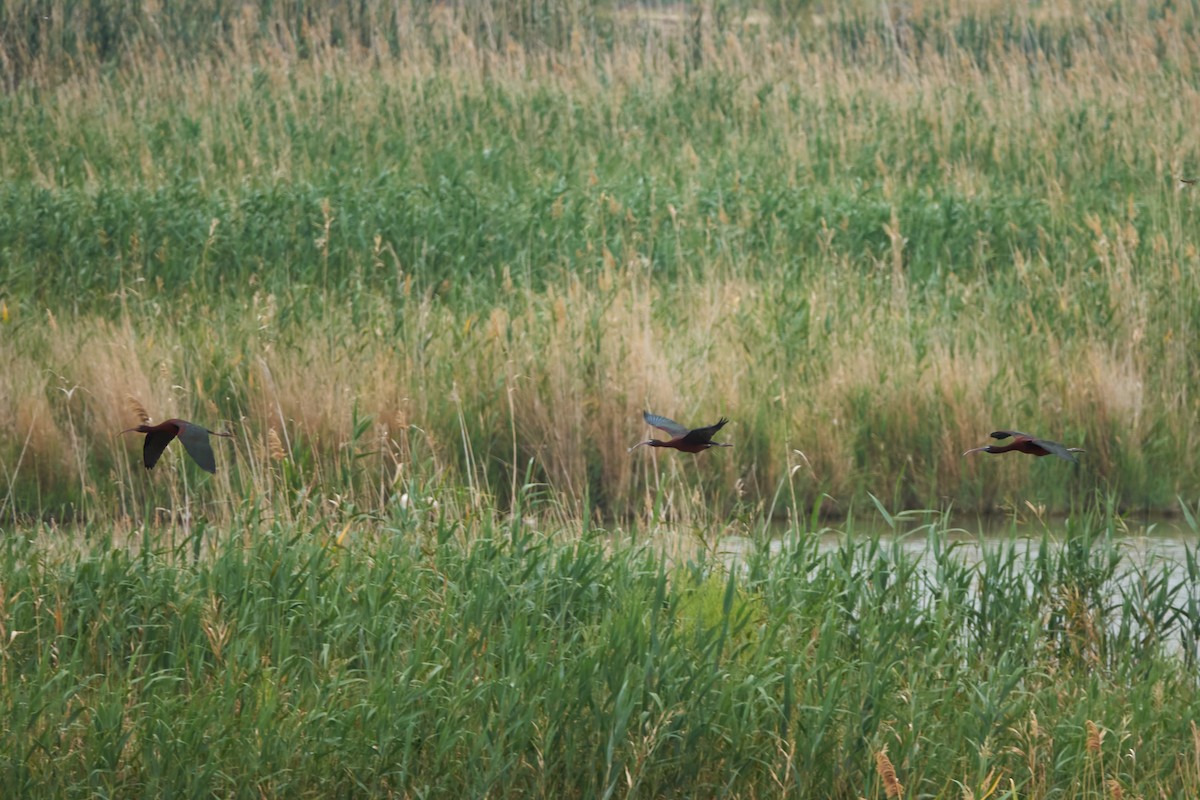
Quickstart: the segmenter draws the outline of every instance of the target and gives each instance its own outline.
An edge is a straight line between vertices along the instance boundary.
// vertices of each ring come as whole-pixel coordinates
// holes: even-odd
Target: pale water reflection
[[[1092,519],[1087,527],[1067,521],[1048,523],[965,526],[950,524],[944,519],[915,521],[893,517],[894,524],[830,526],[814,533],[784,529],[758,539],[740,535],[724,535],[710,550],[731,568],[744,568],[757,557],[780,558],[797,547],[815,548],[816,559],[849,549],[858,559],[903,561],[916,566],[918,592],[927,593],[926,602],[936,604],[940,581],[936,572],[948,559],[973,573],[970,603],[979,608],[981,585],[988,579],[989,565],[1015,563],[1018,592],[1031,596],[1038,571],[1033,565],[1045,554],[1061,568],[1065,548],[1087,543],[1079,552],[1086,563],[1104,575],[1092,602],[1106,607],[1097,611],[1111,635],[1124,626],[1125,633],[1154,639],[1168,650],[1195,658],[1200,634],[1200,536],[1183,520],[1164,518],[1140,521]],[[877,540],[878,547],[862,545]]]
[[[894,526],[881,521],[857,521],[844,525],[831,524],[814,533],[781,526],[761,541],[738,533],[719,537],[716,550],[728,564],[743,560],[764,544],[772,555],[778,555],[789,537],[818,537],[818,552],[834,551],[846,542],[877,537],[889,550],[897,544],[906,553],[927,564],[935,559],[930,535],[937,537],[944,550],[950,545],[962,563],[979,563],[986,547],[1014,544],[1028,552],[1036,552],[1044,540],[1059,547],[1081,534],[1067,519],[1021,522],[995,518],[972,521],[953,521],[948,524],[936,515],[921,512],[918,519],[906,518],[904,513],[893,518]],[[1161,561],[1177,564],[1182,570],[1189,552],[1195,556],[1200,537],[1181,517],[1158,517],[1139,520],[1114,520],[1111,525],[1113,539],[1131,566],[1144,566]],[[1093,529],[1093,537],[1105,534]]]

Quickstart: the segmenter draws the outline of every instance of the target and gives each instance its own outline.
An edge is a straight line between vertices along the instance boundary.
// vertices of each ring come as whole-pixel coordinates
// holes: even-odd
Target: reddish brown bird
[[[713,442],[712,437],[729,421],[723,417],[715,424],[703,428],[689,429],[674,421],[659,415],[643,412],[643,417],[646,423],[665,432],[674,438],[667,440],[650,439],[640,442],[629,449],[629,453],[644,444],[653,447],[672,448],[684,452],[697,453],[712,447],[732,447],[733,444]]]
[[[1067,447],[1060,443],[1038,438],[1018,431],[1001,430],[990,433],[990,437],[997,440],[1003,440],[1011,437],[1013,441],[1005,445],[988,445],[971,449],[965,452],[963,456],[978,452],[984,452],[996,454],[1014,451],[1040,457],[1053,455],[1073,463],[1078,463],[1078,458],[1073,454],[1085,452],[1082,448]]]
[[[215,474],[216,468],[214,455],[209,440],[209,435],[233,438],[233,433],[212,431],[188,421],[177,419],[169,419],[156,425],[143,424],[120,432],[123,434],[131,432],[146,433],[143,451],[144,462],[146,469],[152,469],[169,443],[177,437],[193,460],[205,471]]]

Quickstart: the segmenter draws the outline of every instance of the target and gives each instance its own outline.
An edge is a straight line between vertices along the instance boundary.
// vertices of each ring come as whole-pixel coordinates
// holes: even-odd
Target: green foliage
[[[1053,540],[1001,540],[976,547],[935,522],[894,538],[790,530],[775,546],[747,550],[738,566],[697,556],[682,567],[671,554],[599,534],[548,536],[516,524],[473,523],[466,541],[448,540],[443,523],[405,513],[338,532],[241,518],[230,528],[203,531],[204,555],[193,560],[189,541],[166,547],[165,529],[145,530],[145,550],[94,527],[73,545],[45,528],[5,539],[0,559],[0,711],[0,788],[6,796],[424,794],[465,796],[752,795],[779,790],[800,797],[854,798],[882,791],[872,755],[886,747],[903,783],[922,796],[960,798],[962,785],[982,796],[996,778],[1025,797],[1083,797],[1085,783],[1115,780],[1131,795],[1194,790],[1200,777],[1175,754],[1190,751],[1198,697],[1194,666],[1198,620],[1193,548],[1176,561],[1135,554],[1111,535],[1114,519],[1087,511],[1068,546]],[[1096,751],[1087,740],[1089,726],[1106,733]],[[1137,741],[1136,765],[1125,756],[1130,741]]]

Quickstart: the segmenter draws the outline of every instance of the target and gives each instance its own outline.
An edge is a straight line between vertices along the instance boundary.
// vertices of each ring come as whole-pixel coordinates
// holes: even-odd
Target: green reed
[[[249,514],[227,527],[156,526],[120,536],[94,525],[71,543],[47,528],[4,538],[0,602],[3,790],[21,796],[188,794],[415,794],[581,796],[691,794],[883,797],[874,757],[885,747],[907,792],[934,797],[982,796],[996,784],[1023,797],[1080,797],[1113,780],[1129,795],[1194,790],[1200,774],[1186,757],[1195,745],[1196,586],[1192,548],[1182,564],[1134,556],[1110,531],[1114,521],[1101,512],[1083,511],[1069,540],[1012,538],[983,543],[979,556],[941,518],[910,528],[909,516],[894,519],[899,535],[792,529],[776,544],[759,528],[738,566],[665,530],[631,539],[597,530],[549,535],[515,520],[460,522],[429,509],[407,509],[345,525],[291,525]]]

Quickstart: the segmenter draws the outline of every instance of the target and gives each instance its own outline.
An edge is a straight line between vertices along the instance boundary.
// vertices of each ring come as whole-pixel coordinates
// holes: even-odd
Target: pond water
[[[1091,521],[1091,547],[1084,552],[1089,564],[1105,566],[1114,547],[1119,560],[1097,592],[1103,609],[1094,609],[1111,634],[1122,626],[1153,638],[1169,651],[1179,654],[1192,649],[1192,659],[1198,656],[1196,641],[1200,635],[1200,583],[1196,579],[1200,537],[1183,519],[1155,518],[1140,520]],[[1083,527],[1068,520],[950,524],[943,518],[892,518],[893,525],[854,522],[840,527],[832,525],[814,534],[786,530],[759,540],[735,535],[721,537],[714,550],[733,569],[765,545],[771,556],[780,555],[793,536],[818,536],[817,553],[829,553],[878,537],[880,546],[875,557],[908,557],[927,578],[916,584],[927,588],[930,603],[935,602],[939,582],[935,577],[939,551],[974,572],[973,601],[978,606],[980,586],[987,568],[985,553],[1001,549],[1015,557],[1018,575],[1026,593],[1033,592],[1036,570],[1032,567],[1045,542],[1052,557],[1086,536]],[[1029,563],[1028,575],[1021,575],[1023,563]]]
[[[892,525],[881,519],[854,521],[843,524],[832,523],[818,532],[820,552],[835,550],[849,539],[878,537],[885,545],[899,544],[902,550],[924,562],[931,562],[930,535],[934,530],[944,546],[953,543],[958,557],[967,562],[979,562],[985,547],[1015,543],[1036,552],[1045,538],[1052,544],[1062,545],[1080,534],[1066,518],[1026,521],[995,517],[980,519],[947,519],[929,512],[907,512],[892,517]],[[1200,534],[1192,530],[1183,517],[1159,516],[1139,519],[1114,519],[1111,524],[1114,539],[1133,565],[1141,565],[1161,559],[1182,565],[1189,550],[1195,552],[1200,542]],[[720,537],[717,549],[730,562],[748,556],[756,545],[755,540],[742,535],[731,534]],[[773,555],[779,553],[786,538],[796,534],[784,524],[766,543]]]

